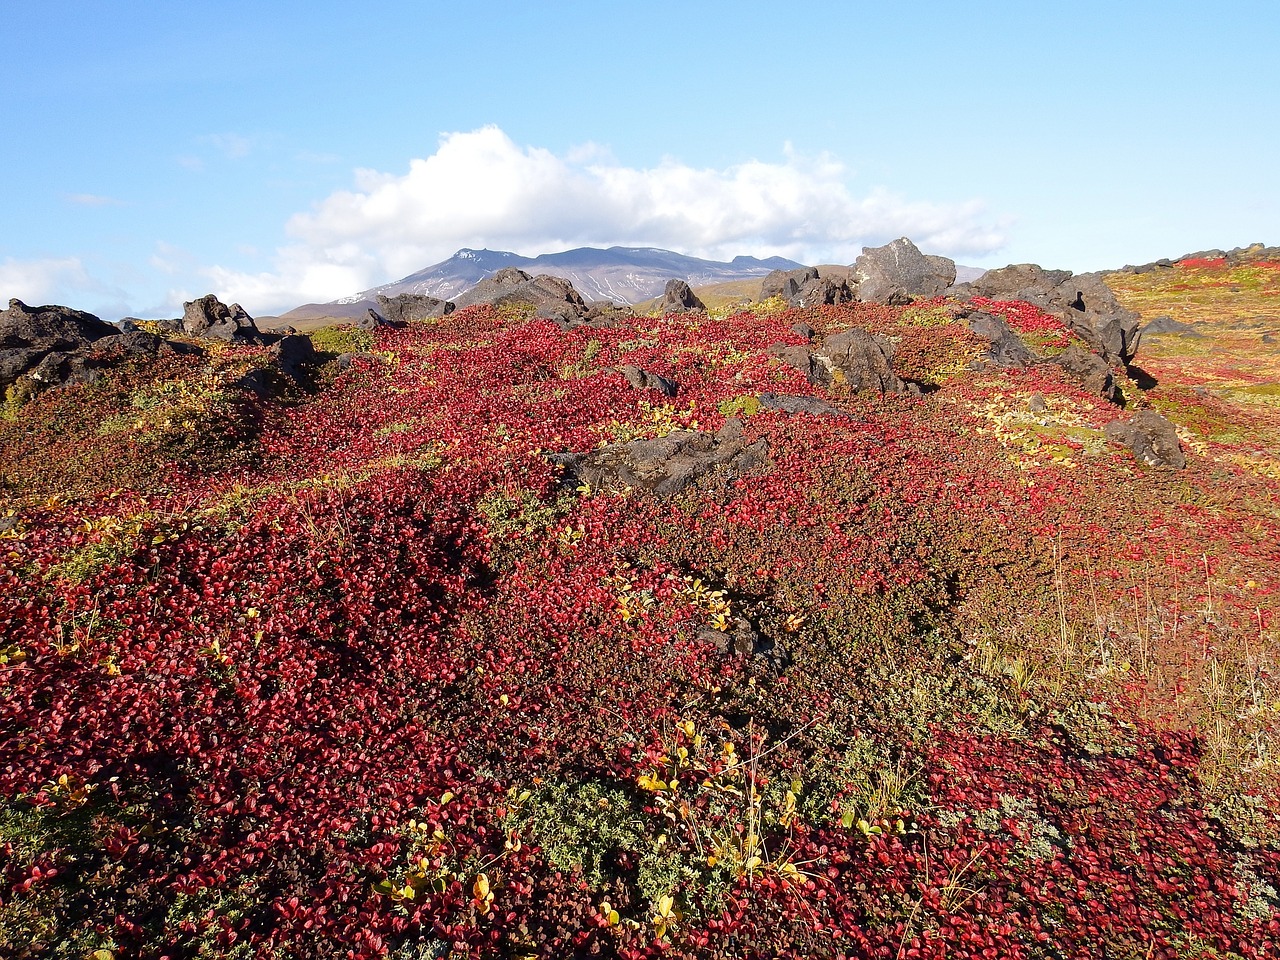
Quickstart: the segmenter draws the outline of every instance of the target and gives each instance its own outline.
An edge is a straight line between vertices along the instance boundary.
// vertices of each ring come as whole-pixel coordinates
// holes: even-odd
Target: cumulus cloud
[[[803,156],[787,147],[782,162],[749,161],[720,169],[694,167],[671,157],[650,168],[625,167],[603,147],[591,143],[558,155],[543,148],[518,145],[495,125],[443,136],[434,155],[412,160],[407,173],[395,174],[366,169],[356,170],[353,189],[336,192],[286,224],[292,243],[278,251],[274,270],[253,275],[214,267],[207,274],[244,303],[270,301],[273,307],[308,300],[330,300],[410,273],[445,258],[461,247],[485,247],[534,254],[584,245],[656,246],[720,260],[740,254],[787,256],[803,262],[852,262],[864,244],[877,244],[906,234],[928,251],[961,258],[987,255],[1004,244],[1002,229],[977,201],[955,204],[910,200],[879,188],[856,194],[849,187],[850,171],[831,155]]]
[[[31,305],[41,305],[52,302],[75,306],[113,320],[128,311],[128,296],[123,289],[93,276],[78,257],[23,259],[7,258],[0,262],[0,304],[6,304],[9,298],[19,299]]]

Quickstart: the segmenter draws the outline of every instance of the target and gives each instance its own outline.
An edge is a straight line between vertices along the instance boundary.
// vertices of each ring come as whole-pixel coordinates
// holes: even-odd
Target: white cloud
[[[308,300],[329,300],[400,277],[445,258],[461,247],[485,247],[534,254],[583,245],[652,245],[719,260],[737,255],[783,255],[805,262],[852,262],[864,244],[879,244],[905,234],[927,251],[960,258],[985,256],[1003,245],[1002,223],[993,223],[980,202],[945,204],[906,199],[880,188],[855,196],[848,184],[850,172],[832,156],[803,157],[787,146],[782,162],[749,161],[722,169],[692,167],[671,157],[648,169],[625,167],[600,145],[586,144],[561,156],[539,147],[521,147],[494,125],[474,131],[444,135],[435,154],[411,161],[408,172],[400,175],[365,169],[355,171],[354,189],[336,192],[286,224],[294,242],[278,251],[274,271],[250,274],[214,267],[206,272],[233,299],[275,309]]]
[[[55,303],[73,306],[113,320],[128,312],[128,296],[123,289],[94,277],[78,257],[21,260],[10,258],[0,261],[0,304],[7,305],[8,299],[15,298],[34,306]]]

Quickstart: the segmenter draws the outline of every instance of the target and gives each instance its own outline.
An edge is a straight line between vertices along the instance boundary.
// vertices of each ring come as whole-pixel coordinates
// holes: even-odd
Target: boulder
[[[845,389],[853,393],[872,391],[882,393],[917,393],[919,388],[902,380],[892,371],[893,344],[886,338],[855,327],[826,337],[819,346],[776,344],[769,347],[769,353],[780,358],[783,362],[805,373],[810,383],[832,389]]]
[[[173,350],[161,338],[136,329],[125,331],[88,313],[57,305],[30,307],[16,299],[11,301],[8,309],[0,312],[0,391],[4,391],[25,380],[21,393],[32,395],[55,386],[92,381],[100,375],[101,368],[138,358],[152,357]]]
[[[772,271],[763,278],[758,299],[763,301],[777,296],[788,303],[800,292],[806,284],[819,279],[820,275],[817,268],[809,267],[789,271],[779,270]]]
[[[456,308],[485,303],[497,306],[521,304],[533,307],[537,315],[553,319],[580,319],[586,312],[586,303],[568,280],[547,275],[531,276],[518,268],[510,267],[497,271],[454,300]]]
[[[763,440],[748,444],[743,437],[741,421],[731,417],[717,434],[702,431],[679,430],[660,438],[613,444],[583,453],[552,454],[548,459],[563,468],[565,485],[573,486],[584,483],[592,488],[627,487],[650,491],[659,496],[673,495],[684,490],[712,471],[727,471],[736,475],[758,468],[767,462],[767,443]]]
[[[1171,334],[1198,338],[1202,336],[1192,324],[1179,321],[1168,315],[1164,315],[1155,318],[1140,328],[1140,336],[1151,336]]]
[[[857,283],[857,296],[859,300],[886,303],[904,303],[919,297],[929,298],[938,295],[955,283],[956,269],[954,261],[944,257],[925,255],[905,236],[880,247],[865,247],[853,266],[853,275]]]
[[[189,336],[221,340],[232,343],[244,343],[263,344],[264,339],[253,320],[239,304],[225,305],[213,293],[185,303],[181,321],[181,331]]]
[[[981,311],[975,311],[967,314],[964,318],[970,330],[975,334],[988,342],[988,348],[978,363],[982,366],[1022,369],[1029,365],[1034,359],[1034,355],[1003,318]]]
[[[657,307],[659,313],[664,314],[698,311],[705,311],[705,305],[696,295],[686,281],[679,279],[672,279],[667,282],[663,296]]]
[[[385,326],[391,326],[390,322],[376,310],[369,308],[364,315],[354,320],[353,326],[362,331],[371,332]]]
[[[882,393],[907,393],[913,391],[892,371],[893,345],[888,339],[859,328],[853,328],[826,337],[819,349],[812,352],[810,367],[810,380],[828,388],[844,387],[853,393],[872,391]]]
[[[948,292],[958,296],[979,296],[999,300],[1021,300],[1057,315],[1111,366],[1130,363],[1136,354],[1139,339],[1138,314],[1123,308],[1098,273],[1076,275],[1064,270],[1045,270],[1034,264],[1017,264],[989,271],[976,280],[954,287]]]
[[[311,338],[305,335],[291,334],[282,337],[270,346],[270,352],[274,362],[284,376],[298,385],[310,383],[311,373],[320,359],[314,348]]]
[[[676,381],[647,371],[637,366],[628,364],[617,368],[619,373],[623,375],[631,386],[638,390],[656,390],[669,398],[673,398],[677,395],[679,386]]]
[[[819,416],[851,417],[850,414],[816,397],[800,395],[791,395],[766,392],[759,395],[758,399],[761,407],[770,410],[775,410],[791,414],[804,413]]]
[[[853,302],[856,298],[848,283],[844,279],[831,277],[819,277],[808,282],[787,302],[792,306],[802,308]]]
[[[1051,306],[1049,294],[1072,276],[1071,270],[1045,270],[1036,264],[1014,264],[1005,267],[987,271],[975,280],[955,286],[952,291],[961,296],[980,296],[995,300],[1021,300],[1048,310]]]
[[[1067,375],[1078,383],[1087,391],[1119,405],[1123,401],[1120,391],[1115,382],[1113,371],[1099,356],[1073,345],[1050,361],[1062,368]]]
[[[409,294],[400,294],[391,298],[381,295],[377,295],[378,313],[392,324],[401,324],[444,317],[455,310],[454,302],[423,295]]]
[[[30,307],[18,299],[10,299],[8,309],[0,312],[0,348],[7,349],[38,346],[48,350],[73,350],[100,339],[120,333],[119,328],[89,313],[57,305]]]
[[[1150,466],[1183,469],[1186,465],[1186,459],[1179,442],[1175,425],[1158,413],[1151,410],[1138,411],[1129,421],[1115,420],[1105,426],[1104,431],[1108,440],[1131,450],[1137,459]]]

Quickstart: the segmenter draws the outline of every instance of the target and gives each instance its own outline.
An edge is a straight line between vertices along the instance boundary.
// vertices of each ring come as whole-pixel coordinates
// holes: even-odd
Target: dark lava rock
[[[131,360],[150,358],[174,351],[162,338],[134,328],[126,331],[85,312],[54,305],[31,308],[15,298],[6,311],[0,311],[0,391],[13,387],[22,379],[25,383],[20,392],[32,395],[53,387],[96,380],[102,368]]]
[[[1036,264],[1014,264],[1005,267],[987,271],[977,279],[953,288],[957,293],[981,296],[997,300],[1021,300],[1048,309],[1050,305],[1048,295],[1073,275],[1069,270],[1045,270]]]
[[[817,268],[810,267],[787,271],[775,270],[763,278],[759,300],[775,297],[783,299],[788,305],[802,308],[851,302],[856,299],[847,279],[841,276],[822,276]]]
[[[1023,369],[1035,359],[1033,354],[1004,319],[982,311],[970,312],[964,319],[970,330],[978,336],[988,341],[989,347],[978,363],[997,367]]]
[[[679,387],[677,382],[666,377],[654,374],[637,366],[628,364],[617,368],[619,373],[623,375],[631,386],[638,390],[655,389],[667,397],[673,398],[677,395]]]
[[[852,415],[816,397],[799,395],[790,395],[767,392],[759,395],[758,399],[762,408],[793,414],[804,413],[820,416],[850,417]]]
[[[1151,336],[1171,334],[1193,337],[1203,337],[1193,325],[1175,320],[1172,316],[1165,315],[1155,318],[1140,328],[1140,336]]]
[[[908,303],[914,298],[936,296],[954,284],[956,277],[955,263],[948,258],[923,254],[910,240],[904,237],[880,247],[865,247],[853,266],[858,300],[885,303]]]
[[[667,282],[663,296],[657,307],[658,312],[665,314],[698,311],[705,311],[705,304],[699,299],[685,280],[677,279],[672,279]]]
[[[227,342],[260,344],[266,342],[253,320],[239,304],[225,305],[214,294],[210,294],[184,304],[184,311],[181,323],[181,331],[189,336],[222,340]]]
[[[759,658],[776,671],[780,671],[788,665],[789,658],[784,650],[772,640],[761,636],[746,619],[739,617],[734,619],[732,631],[720,630],[705,626],[699,630],[697,636],[699,640],[713,645],[719,654],[741,658]]]
[[[773,270],[763,278],[759,298],[765,300],[775,296],[789,302],[796,296],[806,284],[819,279],[819,272],[816,268],[810,267],[787,271],[781,270]]]
[[[353,324],[357,329],[368,332],[371,332],[381,327],[393,325],[389,321],[376,310],[369,308],[364,315],[354,320]]]
[[[73,350],[100,339],[120,333],[120,329],[89,313],[57,305],[30,307],[18,299],[10,299],[8,309],[0,312],[0,348],[15,348],[39,345],[48,350]]]
[[[692,485],[701,477],[714,470],[725,470],[737,475],[767,464],[767,442],[762,440],[749,444],[743,439],[741,420],[729,419],[717,434],[702,431],[680,430],[661,438],[613,444],[583,453],[553,454],[548,459],[563,467],[566,486],[584,482],[594,489],[613,487],[629,487],[651,491],[659,496],[678,493]]]
[[[531,276],[518,268],[510,267],[497,271],[454,300],[457,309],[486,302],[495,306],[512,305],[526,305],[534,308],[536,316],[566,324],[581,320],[587,310],[586,303],[568,280],[547,275]]]
[[[831,389],[845,389],[854,393],[873,390],[882,393],[916,393],[918,388],[901,380],[892,370],[893,344],[886,338],[855,327],[826,337],[819,346],[776,344],[769,347],[769,352],[794,368],[805,372],[810,382]]]
[[[1120,391],[1115,382],[1113,371],[1101,357],[1073,345],[1050,361],[1059,366],[1073,379],[1080,384],[1089,392],[1105,399],[1112,403],[1119,404],[1122,399]]]
[[[1179,443],[1175,425],[1154,410],[1138,411],[1129,421],[1117,420],[1107,424],[1104,430],[1106,437],[1112,442],[1130,449],[1139,460],[1150,466],[1169,467],[1182,470],[1186,465],[1186,459]]]
[[[616,303],[612,301],[593,301],[587,304],[586,310],[582,317],[583,325],[599,328],[611,328],[634,319],[635,314],[630,306]]]
[[[310,376],[320,359],[314,348],[311,338],[304,335],[293,334],[284,336],[271,345],[270,352],[275,363],[283,375],[296,383],[301,384],[309,382]]]
[[[1017,264],[989,271],[976,280],[952,288],[949,292],[958,296],[981,296],[993,299],[1026,301],[1058,316],[1110,365],[1128,364],[1136,355],[1139,339],[1139,315],[1122,307],[1099,273],[1073,275],[1070,271],[1046,270],[1034,264]]]
[[[377,298],[379,315],[392,324],[403,324],[421,320],[438,319],[454,311],[455,306],[453,302],[423,295],[409,294],[402,294],[389,298],[379,294]]]
[[[851,392],[876,391],[880,393],[908,393],[913,391],[892,371],[893,345],[888,339],[859,328],[854,328],[825,337],[820,348],[812,352],[810,367],[810,380],[828,388],[845,387]]]
[[[811,342],[816,338],[817,332],[813,327],[804,322],[800,322],[792,326],[791,331]]]

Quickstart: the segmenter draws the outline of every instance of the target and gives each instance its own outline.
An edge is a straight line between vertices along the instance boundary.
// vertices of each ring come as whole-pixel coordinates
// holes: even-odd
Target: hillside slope
[[[1280,807],[1277,803],[1280,456],[1274,413],[1277,262],[1254,260],[1229,277],[1212,261],[1108,278],[1130,305],[1173,313],[1223,348],[1177,333],[1144,338],[1135,371],[1112,371],[1128,408],[1115,407],[1052,360],[1084,348],[1058,316],[1012,301],[712,311],[564,329],[516,309],[481,306],[375,334],[328,328],[314,339],[330,358],[311,390],[265,399],[244,389],[268,348],[229,345],[137,364],[76,386],[8,400],[0,427],[0,952],[17,957],[754,957],[1269,958],[1280,935]],[[1174,419],[1186,469],[1151,465],[1108,439],[1108,427],[1151,406]],[[1036,356],[1000,367],[973,317],[978,309]]]

